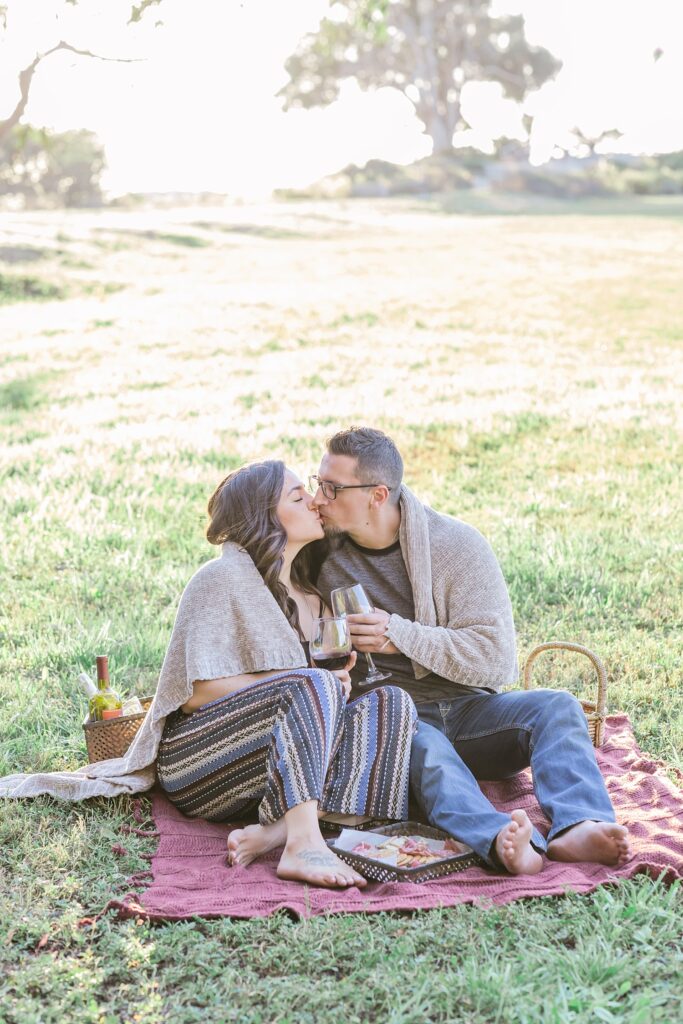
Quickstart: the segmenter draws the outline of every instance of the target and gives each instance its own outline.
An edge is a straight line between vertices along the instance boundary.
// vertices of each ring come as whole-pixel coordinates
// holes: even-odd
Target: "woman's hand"
[[[357,655],[354,650],[350,655],[346,665],[341,669],[333,671],[333,674],[340,680],[346,699],[349,699],[351,692],[351,681],[350,672],[356,664]]]

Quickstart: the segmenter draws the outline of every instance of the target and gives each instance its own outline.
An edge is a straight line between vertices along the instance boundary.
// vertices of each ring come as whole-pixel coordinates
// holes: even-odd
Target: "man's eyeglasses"
[[[322,491],[323,495],[329,500],[335,500],[337,496],[337,492],[342,490],[381,486],[380,484],[374,483],[355,485],[336,484],[322,479],[316,475],[311,475],[309,478],[309,489],[314,493],[319,487]],[[393,488],[387,488],[390,492]]]

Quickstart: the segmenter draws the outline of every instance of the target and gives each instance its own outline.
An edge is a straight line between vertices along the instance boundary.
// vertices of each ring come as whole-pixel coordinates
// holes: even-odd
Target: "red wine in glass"
[[[312,661],[318,667],[333,671],[343,669],[346,665],[351,654],[352,647],[348,623],[345,616],[339,617],[323,617],[314,620],[309,648]]]
[[[332,671],[343,669],[347,664],[349,660],[349,654],[345,653],[338,656],[321,654],[312,655],[312,659],[316,667],[318,667]]]

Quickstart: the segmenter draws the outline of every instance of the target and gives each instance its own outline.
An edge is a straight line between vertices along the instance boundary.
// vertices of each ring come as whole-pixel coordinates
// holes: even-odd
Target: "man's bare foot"
[[[295,840],[287,844],[280,860],[277,870],[277,877],[305,882],[309,884],[332,888],[346,888],[354,885],[362,889],[367,883],[365,879],[337,857],[332,852],[322,839],[311,838]]]
[[[625,827],[614,823],[585,820],[572,827],[548,844],[547,856],[553,860],[567,862],[591,862],[620,867],[630,858],[631,853],[627,830]]]
[[[232,831],[227,839],[228,863],[232,866],[238,865],[244,868],[257,857],[277,847],[286,844],[286,825],[284,817],[276,822],[265,826],[260,824],[250,825]]]
[[[496,838],[495,845],[496,851],[501,862],[510,874],[517,875],[538,873],[542,868],[542,859],[539,853],[535,851],[530,842],[532,831],[532,825],[526,813],[522,810],[513,810],[511,814],[512,821],[501,830]]]

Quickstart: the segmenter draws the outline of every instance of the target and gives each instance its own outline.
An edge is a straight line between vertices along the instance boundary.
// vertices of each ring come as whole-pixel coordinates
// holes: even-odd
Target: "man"
[[[580,703],[567,692],[547,690],[498,692],[518,676],[512,609],[503,576],[489,544],[473,527],[424,506],[402,482],[403,462],[394,442],[379,430],[360,428],[338,432],[329,441],[317,476],[311,478],[329,546],[317,582],[328,604],[331,589],[361,582],[374,608],[373,614],[348,616],[354,645],[359,652],[371,653],[377,665],[414,698],[420,720],[411,755],[411,781],[415,797],[431,823],[469,845],[492,866],[517,875],[541,871],[543,851],[552,859],[622,865],[630,855],[626,829],[618,824],[598,768]],[[545,840],[521,808],[508,815],[497,811],[482,794],[476,779],[503,779],[530,765],[539,804],[552,824]]]

